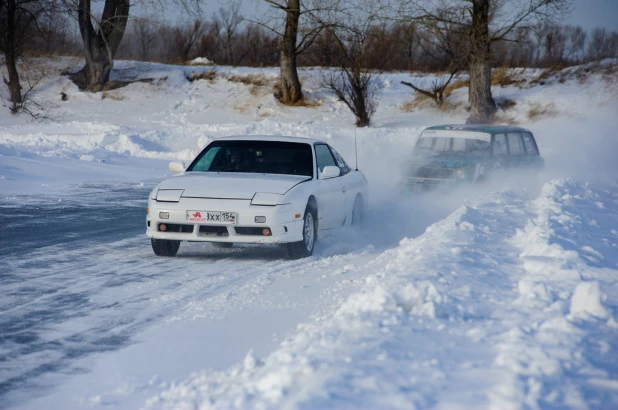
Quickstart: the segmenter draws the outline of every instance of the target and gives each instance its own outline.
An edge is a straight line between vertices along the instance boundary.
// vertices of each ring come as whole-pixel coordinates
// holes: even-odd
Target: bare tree
[[[137,43],[139,56],[142,61],[147,61],[151,55],[151,51],[154,45],[158,35],[158,22],[150,18],[135,18],[132,23],[132,33]]]
[[[214,32],[217,39],[218,45],[222,50],[228,63],[231,65],[236,65],[237,57],[235,53],[236,40],[240,30],[240,26],[244,19],[240,12],[240,3],[236,1],[231,3],[228,8],[220,8],[213,20]]]
[[[77,17],[80,33],[83,43],[86,60],[85,66],[78,72],[71,75],[74,82],[82,89],[94,92],[102,90],[108,81],[113,65],[114,57],[124,35],[129,17],[129,13],[133,2],[129,0],[105,0],[100,19],[92,11],[92,0],[56,0],[64,3],[70,13]],[[171,4],[178,6],[187,13],[200,13],[200,0],[177,0],[166,2],[160,1],[148,2],[148,5],[162,12]],[[137,3],[147,3],[142,0]]]
[[[179,59],[183,62],[190,60],[191,54],[197,44],[198,40],[202,37],[205,27],[202,21],[195,19],[193,24],[187,27],[175,27],[173,30],[175,47]]]
[[[447,78],[438,78],[432,81],[432,85],[430,91],[422,89],[409,82],[401,81],[402,84],[407,86],[411,88],[415,91],[430,98],[434,100],[438,106],[441,106],[444,101],[445,95],[445,90],[457,72],[457,70],[453,70]]]
[[[595,28],[591,34],[591,39],[588,48],[588,59],[591,61],[595,61],[607,58],[612,58],[618,56],[618,33],[614,32],[609,32],[604,28]]]
[[[323,28],[312,17],[312,13],[320,9],[321,0],[264,0],[272,9],[281,13],[275,15],[271,14],[267,17],[260,19],[257,23],[273,32],[279,39],[279,54],[280,76],[279,92],[275,95],[281,103],[288,105],[296,104],[303,99],[302,89],[298,74],[297,66],[298,56],[309,48]]]
[[[447,65],[447,72],[446,76],[435,79],[432,83],[431,90],[425,90],[409,82],[402,81],[401,83],[434,100],[438,106],[442,105],[445,97],[445,90],[455,75],[465,64],[468,53],[468,49],[466,45],[466,38],[458,31],[458,27],[442,23],[443,24],[429,25],[426,28],[426,35],[418,37],[418,43],[426,55]]]
[[[491,44],[500,41],[513,41],[517,28],[529,29],[535,21],[557,21],[572,9],[572,0],[528,0],[521,2],[502,0],[413,0],[398,8],[408,21],[415,21],[429,27],[434,27],[443,24],[453,27],[458,27],[460,31],[467,34],[469,41],[467,64],[470,81],[469,98],[471,112],[468,123],[489,122],[497,109],[491,93]]]
[[[19,75],[17,68],[17,63],[23,52],[26,45],[36,30],[40,31],[39,22],[45,14],[53,8],[54,2],[43,0],[0,0],[0,49],[4,54],[8,75],[8,79],[2,78],[9,89],[11,105],[11,112],[16,113],[22,106],[23,101],[22,88]]]
[[[109,75],[113,66],[113,59],[116,51],[124,34],[128,19],[131,4],[130,0],[105,0],[101,18],[96,19],[91,10],[91,0],[68,0],[71,11],[76,12],[79,28],[85,51],[86,63],[82,70],[72,75],[73,81],[82,89],[94,92],[100,91],[109,79]]]
[[[338,69],[329,71],[323,79],[323,85],[332,90],[339,99],[344,102],[356,117],[356,126],[361,127],[369,126],[378,104],[378,99],[380,88],[380,82],[369,62],[375,62],[374,53],[376,49],[376,43],[371,41],[375,26],[379,24],[378,13],[372,0],[361,0],[357,2],[350,2],[314,15],[331,36],[335,43],[335,53],[330,56]]]

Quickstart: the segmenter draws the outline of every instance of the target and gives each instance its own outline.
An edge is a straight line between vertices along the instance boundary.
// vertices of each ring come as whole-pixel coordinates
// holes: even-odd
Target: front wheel
[[[288,255],[290,259],[298,259],[308,257],[312,255],[316,239],[316,226],[315,219],[316,221],[315,213],[312,209],[308,207],[305,212],[303,224],[303,240],[298,242],[288,243],[287,246]]]
[[[172,257],[176,255],[178,251],[180,244],[180,240],[169,240],[155,239],[151,238],[151,242],[152,248],[155,254],[155,255],[159,256]]]

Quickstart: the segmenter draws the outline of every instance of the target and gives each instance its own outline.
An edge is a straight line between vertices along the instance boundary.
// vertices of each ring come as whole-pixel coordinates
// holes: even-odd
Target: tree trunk
[[[129,0],[106,0],[100,25],[97,32],[92,24],[91,5],[91,0],[79,0],[78,17],[80,32],[84,45],[85,50],[86,64],[82,70],[74,75],[73,80],[80,88],[94,92],[100,91],[108,80],[113,64],[113,57],[125,31],[129,13],[130,5]]]
[[[286,23],[284,35],[281,41],[280,52],[280,102],[287,105],[291,105],[295,104],[301,100],[303,96],[297,70],[297,50],[296,46],[300,13],[300,0],[289,0],[287,4],[286,15]]]
[[[10,95],[10,100],[12,104],[11,108],[11,112],[16,113],[22,103],[21,88],[18,72],[16,66],[18,54],[16,38],[17,27],[16,26],[16,18],[17,8],[15,0],[8,0],[7,7],[7,24],[5,57],[9,79],[8,80],[4,79],[5,82],[9,89]]]
[[[470,51],[469,74],[470,79],[469,94],[469,100],[471,107],[471,114],[467,121],[469,123],[485,123],[490,122],[492,117],[496,110],[496,106],[491,93],[490,43],[489,28],[489,14],[490,0],[473,0],[472,21],[470,32]]]

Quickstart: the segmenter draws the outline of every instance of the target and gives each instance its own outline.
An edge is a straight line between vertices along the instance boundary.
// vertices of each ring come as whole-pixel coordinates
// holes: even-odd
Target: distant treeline
[[[170,63],[184,63],[198,57],[206,57],[216,65],[249,66],[279,66],[278,37],[263,26],[242,20],[239,16],[218,16],[206,21],[197,20],[192,23],[180,26],[148,19],[134,18],[130,21],[115,58]],[[563,25],[539,25],[532,31],[520,30],[512,41],[501,41],[492,45],[492,65],[507,67],[556,67],[574,65],[586,62],[618,57],[618,32],[597,28],[588,33],[579,26]],[[457,33],[452,33],[453,41],[449,41],[449,47],[444,47],[444,41],[438,43],[421,25],[392,23],[377,26],[371,31],[368,40],[371,51],[366,63],[372,69],[391,70],[438,71],[452,68],[453,55],[463,54],[455,48],[466,41],[456,41]],[[53,55],[83,55],[83,48],[77,29],[70,24],[60,24],[51,17],[43,26],[43,34],[34,36],[29,41],[27,54],[32,56]],[[298,59],[299,66],[332,66],[334,57],[339,51],[328,31],[323,31],[309,48]]]

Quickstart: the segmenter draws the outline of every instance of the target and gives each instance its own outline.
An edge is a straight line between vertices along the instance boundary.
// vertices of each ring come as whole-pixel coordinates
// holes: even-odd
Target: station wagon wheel
[[[159,256],[172,257],[176,255],[178,251],[180,244],[180,240],[169,240],[155,239],[151,239],[151,243],[153,251],[154,251],[155,255]]]
[[[288,256],[292,259],[297,259],[307,257],[312,255],[316,239],[316,223],[315,212],[311,207],[306,207],[303,223],[303,241],[288,243],[287,246]]]

